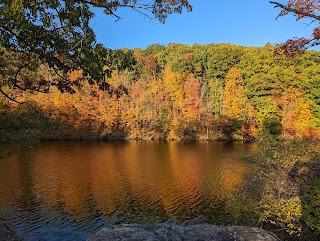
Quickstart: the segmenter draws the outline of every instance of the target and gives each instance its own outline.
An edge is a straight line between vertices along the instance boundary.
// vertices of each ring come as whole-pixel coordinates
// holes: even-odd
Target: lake
[[[174,223],[186,225],[194,218],[203,217],[217,224],[229,224],[234,223],[231,204],[234,192],[241,190],[245,176],[250,172],[250,165],[240,160],[241,156],[254,151],[256,145],[239,142],[226,142],[204,141],[192,142],[158,141],[50,141],[37,143],[15,151],[13,155],[0,160],[0,218],[8,224],[20,236],[28,240],[83,240],[103,227],[124,223]]]

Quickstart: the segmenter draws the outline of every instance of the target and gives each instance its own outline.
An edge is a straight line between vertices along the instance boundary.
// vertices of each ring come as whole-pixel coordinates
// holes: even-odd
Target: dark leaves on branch
[[[283,44],[279,46],[275,49],[275,54],[278,55],[283,55],[290,58],[295,58],[300,56],[304,53],[307,48],[307,47],[311,40],[304,38],[298,38],[296,39],[292,39],[288,40]]]

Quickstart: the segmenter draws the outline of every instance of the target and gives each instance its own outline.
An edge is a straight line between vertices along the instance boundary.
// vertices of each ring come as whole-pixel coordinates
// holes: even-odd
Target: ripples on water
[[[253,146],[240,143],[201,142],[122,141],[106,142],[69,141],[71,142],[45,142],[39,143],[32,147],[20,150],[13,156],[0,160],[0,217],[5,221],[21,236],[27,240],[84,240],[102,227],[122,223],[175,223],[185,225],[190,220],[199,216],[204,217],[218,224],[224,224],[228,218],[229,212],[226,204],[230,195],[242,182],[247,169],[247,165],[239,161],[239,157],[250,150]]]

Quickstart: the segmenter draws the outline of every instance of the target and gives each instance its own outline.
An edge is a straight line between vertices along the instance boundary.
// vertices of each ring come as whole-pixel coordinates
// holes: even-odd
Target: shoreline
[[[250,143],[258,141],[255,139],[249,139],[227,138],[201,138],[203,137],[197,138],[162,138],[148,137],[144,138],[126,137],[115,137],[93,136],[80,136],[74,135],[76,136],[60,136],[56,137],[40,138],[0,138],[0,142],[7,142],[16,141],[20,142],[29,141],[70,141],[74,140],[85,141],[130,141],[134,140],[139,141],[178,141],[176,142],[183,141],[204,141],[227,142],[243,142]]]

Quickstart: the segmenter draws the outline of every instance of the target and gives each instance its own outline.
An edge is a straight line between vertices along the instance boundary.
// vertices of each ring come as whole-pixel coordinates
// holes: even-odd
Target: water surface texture
[[[190,220],[197,217],[204,217],[218,224],[227,224],[229,220],[230,209],[228,201],[234,191],[239,189],[249,168],[247,164],[239,160],[241,156],[248,152],[252,151],[252,146],[237,142],[232,143],[222,142],[126,141],[98,142],[91,141],[57,141],[38,143],[30,147],[19,150],[13,155],[0,161],[0,218],[7,222],[19,235],[27,240],[83,240],[104,226],[123,223],[158,223],[167,222],[187,225]]]

